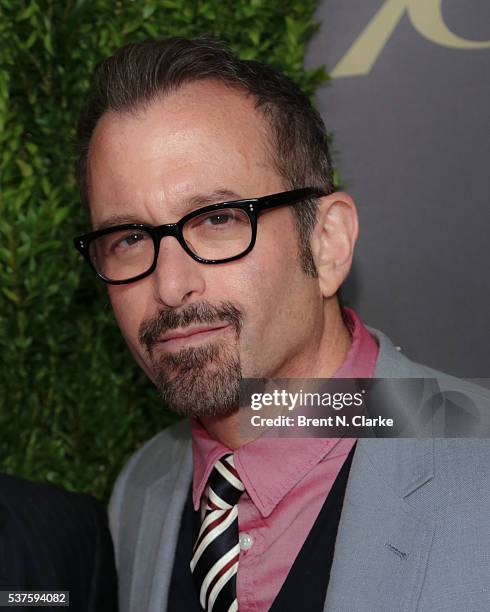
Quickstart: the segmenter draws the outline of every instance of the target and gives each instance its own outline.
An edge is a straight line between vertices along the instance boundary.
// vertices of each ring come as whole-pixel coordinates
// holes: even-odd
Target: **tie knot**
[[[211,473],[207,490],[207,498],[208,508],[212,510],[226,510],[236,505],[245,488],[234,465],[233,454],[229,454],[224,456],[216,462]]]

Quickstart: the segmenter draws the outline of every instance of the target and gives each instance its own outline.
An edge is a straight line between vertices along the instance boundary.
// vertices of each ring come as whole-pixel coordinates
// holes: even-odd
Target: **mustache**
[[[243,322],[243,314],[232,302],[222,302],[214,306],[208,302],[201,302],[191,304],[183,309],[179,311],[173,309],[161,310],[154,316],[142,322],[140,326],[138,335],[140,343],[150,352],[152,348],[158,341],[162,335],[171,330],[179,328],[184,328],[192,324],[212,324],[222,322],[228,322],[235,330],[237,337],[239,336]]]

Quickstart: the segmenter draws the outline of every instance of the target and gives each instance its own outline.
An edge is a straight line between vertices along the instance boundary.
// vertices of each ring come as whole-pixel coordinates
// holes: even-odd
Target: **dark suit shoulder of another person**
[[[0,474],[0,590],[55,590],[70,591],[70,612],[109,612],[117,610],[117,583],[112,542],[108,530],[106,513],[102,505],[88,495],[69,492],[55,486],[36,483],[12,476]]]

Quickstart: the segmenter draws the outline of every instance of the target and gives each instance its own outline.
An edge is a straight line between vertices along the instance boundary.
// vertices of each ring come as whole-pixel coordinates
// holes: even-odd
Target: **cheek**
[[[259,225],[256,244],[253,251],[243,261],[241,266],[236,265],[236,273],[229,275],[228,287],[231,293],[237,296],[243,307],[246,319],[242,341],[244,350],[257,350],[257,343],[284,341],[285,323],[295,325],[300,316],[300,311],[303,307],[302,302],[306,278],[298,263],[296,234],[289,218],[280,223]]]
[[[111,286],[108,290],[109,296],[114,313],[119,326],[124,337],[132,349],[138,344],[138,329],[144,317],[144,304],[142,298],[141,292],[132,290],[134,288],[127,286]]]
[[[276,309],[281,307],[285,296],[291,297],[291,293],[294,287],[301,278],[301,272],[298,260],[298,244],[296,231],[289,211],[278,210],[266,214],[259,224],[256,246],[253,252],[255,256],[255,283],[260,286],[264,299],[274,304]]]
[[[138,340],[140,324],[145,318],[146,309],[144,299],[144,292],[139,291],[130,286],[111,286],[108,290],[114,314],[125,341],[136,362],[143,370],[149,378],[153,380],[151,365],[146,354]]]

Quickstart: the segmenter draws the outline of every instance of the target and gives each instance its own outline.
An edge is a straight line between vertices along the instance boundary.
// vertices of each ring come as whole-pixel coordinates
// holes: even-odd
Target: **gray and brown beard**
[[[223,302],[215,306],[205,302],[191,304],[180,311],[172,310],[162,310],[158,314],[142,323],[139,330],[139,341],[145,348],[151,362],[155,383],[166,405],[173,411],[182,416],[193,417],[227,416],[238,410],[242,374],[238,349],[238,344],[243,318],[241,312],[230,302]],[[168,331],[196,324],[214,324],[223,322],[229,323],[234,330],[236,342],[229,344],[223,339],[194,347],[183,348],[179,351],[170,353],[158,351],[159,338]]]

